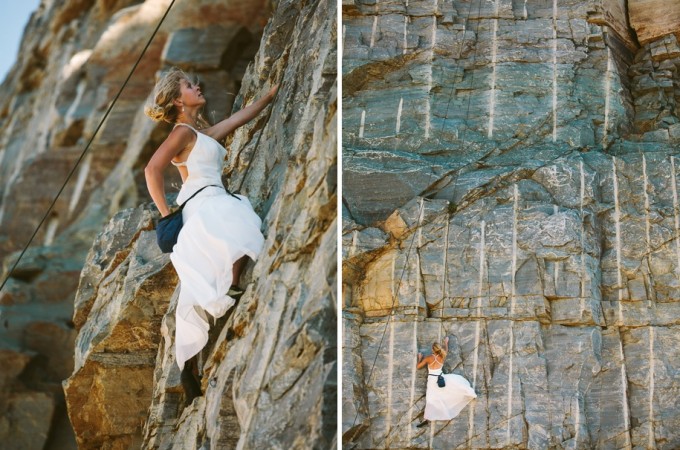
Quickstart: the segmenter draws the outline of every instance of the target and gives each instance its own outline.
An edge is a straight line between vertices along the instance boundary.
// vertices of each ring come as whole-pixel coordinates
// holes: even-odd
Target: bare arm
[[[428,355],[427,357],[423,358],[422,353],[418,353],[418,360],[417,369],[424,367],[433,361],[433,359],[432,355]]]
[[[449,337],[447,335],[444,339],[444,350],[448,353],[449,348],[448,345],[449,341]]]
[[[192,131],[186,127],[176,127],[170,134],[153,155],[145,168],[145,177],[148,191],[160,213],[164,217],[170,213],[170,211],[165,197],[163,172],[166,166],[170,163],[171,159],[175,156],[194,139]]]
[[[278,89],[278,85],[274,85],[267,94],[229,117],[202,131],[216,140],[221,141],[228,135],[257,116],[273,99]]]

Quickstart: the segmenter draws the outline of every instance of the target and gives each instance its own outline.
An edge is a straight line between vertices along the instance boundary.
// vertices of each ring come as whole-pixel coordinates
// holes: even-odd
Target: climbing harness
[[[78,159],[43,217],[17,259],[14,263],[0,286],[0,292],[13,273],[25,253],[43,224],[50,214],[59,197],[65,188],[80,163],[89,149],[98,132],[107,118],[138,65],[174,4],[176,0],[172,0],[170,4],[150,37],[124,82],[103,116],[83,151]]]

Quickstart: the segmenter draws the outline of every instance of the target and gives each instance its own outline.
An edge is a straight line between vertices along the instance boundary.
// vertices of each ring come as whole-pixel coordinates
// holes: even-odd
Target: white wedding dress
[[[208,341],[209,322],[206,313],[216,318],[222,317],[236,301],[227,294],[232,284],[232,265],[245,254],[254,260],[263,248],[264,238],[260,231],[261,220],[246,197],[241,195],[231,196],[223,187],[221,176],[226,149],[217,141],[185,124],[176,124],[186,126],[196,133],[196,142],[185,163],[172,164],[187,166],[188,174],[176,199],[179,205],[204,186],[217,185],[203,190],[186,204],[182,213],[184,224],[170,256],[173,265],[180,279],[180,290],[176,313],[175,347],[177,364],[181,370],[186,361],[198,353]]]
[[[457,416],[468,403],[477,397],[469,382],[462,376],[455,374],[444,374],[445,383],[445,387],[442,388],[438,386],[437,381],[438,375],[442,373],[442,368],[433,369],[428,366],[428,378],[426,394],[426,403],[424,415],[424,420],[450,420]]]

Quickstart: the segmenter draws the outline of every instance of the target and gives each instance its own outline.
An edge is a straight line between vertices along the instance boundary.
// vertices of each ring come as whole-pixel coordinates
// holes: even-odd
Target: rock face
[[[676,2],[665,3],[658,0],[628,0],[628,6],[630,13],[630,23],[641,43],[647,43],[674,33],[677,34],[680,27],[680,5]],[[658,11],[663,11],[663,14],[657,14]]]
[[[0,356],[10,369],[2,377],[0,436],[16,448],[127,448],[250,448],[262,442],[281,447],[329,447],[335,438],[335,282],[336,47],[335,8],[321,2],[199,1],[176,3],[45,224],[0,295]],[[275,82],[282,83],[275,104],[229,139],[225,181],[232,190],[246,193],[263,219],[266,241],[263,257],[243,275],[249,287],[234,311],[213,326],[210,344],[204,352],[203,395],[185,408],[185,398],[172,352],[177,279],[166,255],[161,255],[154,244],[153,219],[158,215],[147,194],[142,168],[170,130],[166,125],[154,125],[141,111],[159,70],[173,64],[199,75],[208,103],[205,113],[213,121],[261,96]],[[0,89],[0,160],[0,246],[4,278],[74,164],[170,2],[166,0],[73,2],[44,2],[30,20],[20,51],[22,56]],[[177,192],[180,180],[176,170],[167,170],[166,192]],[[60,382],[70,376],[64,384],[68,416]]]
[[[680,412],[672,405],[680,390],[678,339],[680,335],[680,210],[677,193],[678,96],[680,60],[675,42],[680,26],[640,42],[627,23],[639,30],[631,2],[595,1],[518,2],[514,1],[392,2],[343,1],[343,442],[351,448],[677,448],[680,444]],[[425,405],[426,373],[416,370],[416,355],[447,336],[451,338],[446,370],[468,378],[479,396],[454,420],[417,428]],[[647,29],[663,29],[649,18],[665,19],[665,7],[644,15]]]

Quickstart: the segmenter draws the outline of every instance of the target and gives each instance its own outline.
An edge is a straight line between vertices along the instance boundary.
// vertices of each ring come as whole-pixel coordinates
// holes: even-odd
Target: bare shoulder
[[[189,141],[193,140],[196,134],[194,130],[187,126],[175,126],[168,136],[167,140],[168,139],[175,139],[181,141]]]
[[[182,126],[178,126],[173,129],[169,134],[165,140],[164,143],[165,146],[179,150],[192,145],[196,141],[196,136],[193,130],[188,127]]]

